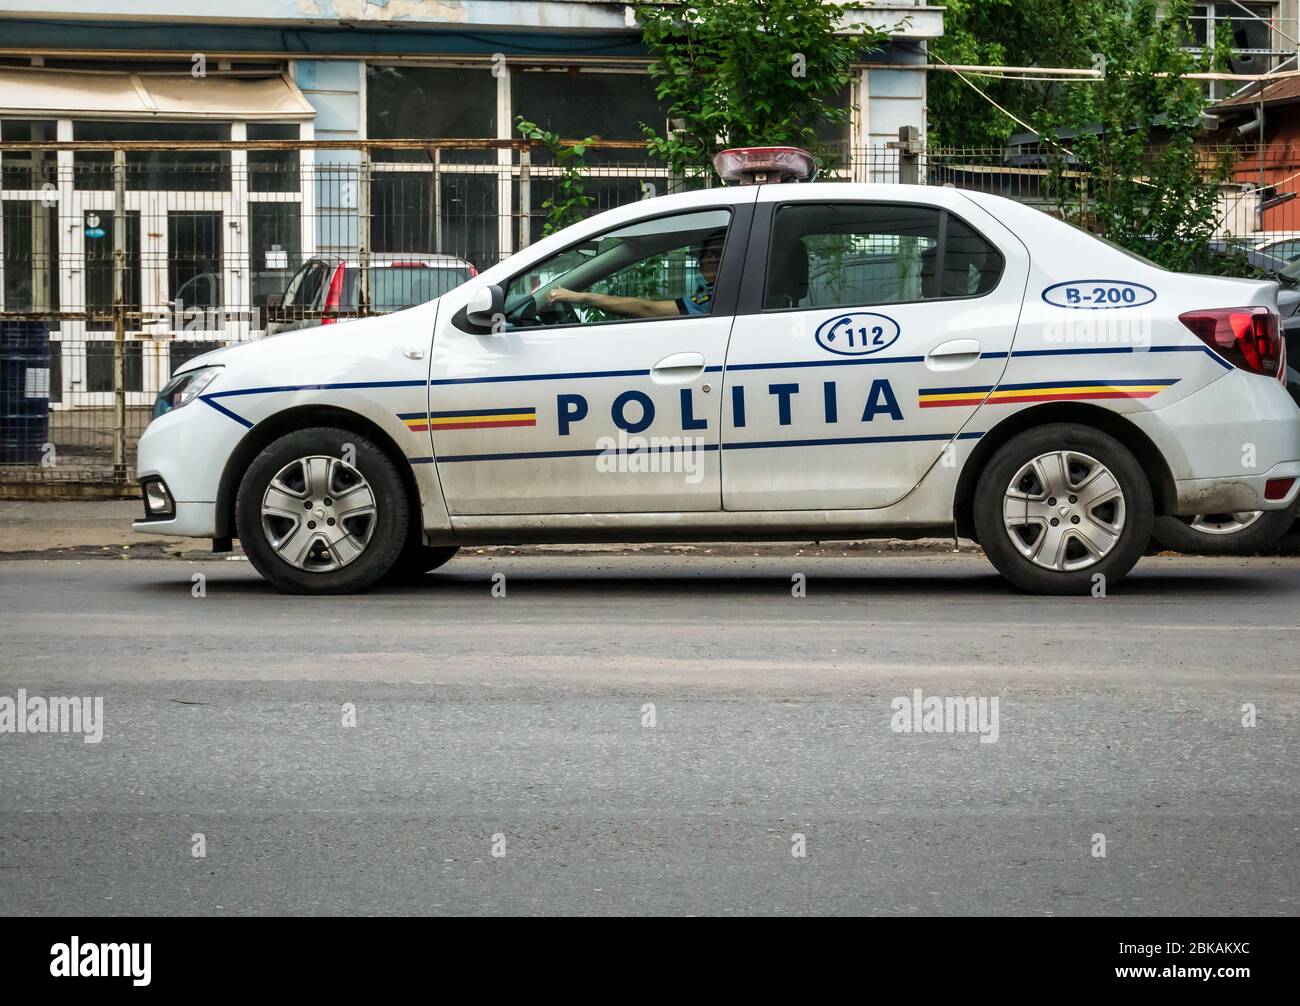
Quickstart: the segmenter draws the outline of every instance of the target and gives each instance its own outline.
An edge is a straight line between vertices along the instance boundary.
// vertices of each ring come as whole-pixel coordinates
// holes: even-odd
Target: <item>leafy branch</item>
[[[542,233],[544,237],[583,219],[594,201],[585,191],[582,174],[586,167],[585,156],[590,145],[598,139],[594,134],[574,143],[563,143],[559,135],[517,115],[517,128],[523,138],[539,142],[546,147],[561,170],[555,180],[554,195],[541,203],[541,207],[547,213]]]

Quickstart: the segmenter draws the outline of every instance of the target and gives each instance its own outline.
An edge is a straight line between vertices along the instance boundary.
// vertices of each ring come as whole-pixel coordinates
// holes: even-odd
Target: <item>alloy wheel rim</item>
[[[1192,530],[1211,535],[1228,535],[1238,533],[1253,525],[1262,515],[1263,511],[1254,511],[1195,515],[1188,522]]]
[[[1003,524],[1009,539],[1020,554],[1040,567],[1059,572],[1073,572],[1094,566],[1113,550],[1123,533],[1126,515],[1125,497],[1117,479],[1103,463],[1081,452],[1064,450],[1042,454],[1025,463],[1010,480],[1004,498]]]
[[[363,554],[374,532],[377,515],[374,493],[366,480],[356,468],[336,458],[316,455],[297,459],[285,465],[270,481],[264,493],[261,509],[262,527],[267,541],[279,557],[295,568],[308,572],[331,572],[351,564]]]

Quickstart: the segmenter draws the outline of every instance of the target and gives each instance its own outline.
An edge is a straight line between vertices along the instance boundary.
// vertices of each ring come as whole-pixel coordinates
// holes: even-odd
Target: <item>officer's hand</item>
[[[561,287],[555,287],[550,290],[547,298],[550,303],[582,303],[585,297],[584,292],[571,290]]]

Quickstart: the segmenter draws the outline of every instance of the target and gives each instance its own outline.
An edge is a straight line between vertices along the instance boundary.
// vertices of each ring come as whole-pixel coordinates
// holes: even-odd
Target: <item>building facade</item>
[[[230,0],[216,8],[186,0],[0,0],[0,143],[67,140],[101,149],[0,152],[0,310],[61,313],[50,329],[56,352],[50,387],[54,404],[107,405],[113,394],[112,326],[104,317],[113,299],[113,141],[155,142],[168,149],[126,153],[125,296],[131,315],[125,378],[131,405],[145,405],[179,362],[218,343],[258,336],[265,328],[259,310],[278,299],[303,262],[316,256],[350,260],[361,250],[387,256],[447,254],[482,268],[517,250],[536,233],[535,216],[554,185],[554,166],[510,149],[372,150],[363,173],[360,140],[515,140],[521,115],[565,137],[642,140],[641,122],[668,127],[646,71],[647,59],[629,6],[593,0]],[[885,147],[905,124],[924,129],[926,42],[942,32],[942,8],[908,0],[892,0],[858,10],[851,18],[894,29],[889,43],[858,69],[852,93],[840,97],[854,108],[849,123],[823,137],[846,152]],[[667,173],[630,148],[592,154],[589,189],[600,208],[667,188]],[[181,144],[216,140],[331,141],[332,149],[188,151]]]

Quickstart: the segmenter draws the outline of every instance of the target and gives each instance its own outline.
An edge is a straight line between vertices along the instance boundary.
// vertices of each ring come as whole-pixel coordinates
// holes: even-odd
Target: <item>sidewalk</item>
[[[211,556],[210,544],[206,540],[134,533],[130,523],[144,514],[140,501],[0,501],[0,559],[31,558],[178,558],[193,559]],[[831,543],[823,547],[809,543],[755,543],[621,544],[470,547],[473,552],[509,554],[690,554],[735,556],[784,555],[875,555],[905,552],[951,553],[955,550],[951,539],[925,539],[914,542],[891,540]],[[959,552],[979,551],[971,542],[961,541]]]
[[[137,500],[119,501],[0,501],[0,555],[31,557],[84,557],[98,553],[118,557],[138,550],[147,557],[158,557],[167,551],[207,550],[204,542],[169,536],[144,536],[132,532],[131,522],[143,515],[143,504]]]

